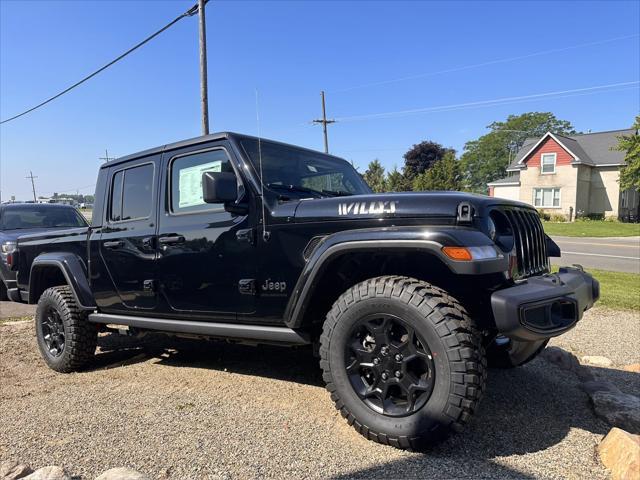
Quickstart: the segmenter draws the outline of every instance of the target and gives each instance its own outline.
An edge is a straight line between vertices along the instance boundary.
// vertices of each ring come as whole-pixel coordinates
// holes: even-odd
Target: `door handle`
[[[158,241],[160,245],[168,245],[182,243],[186,242],[184,236],[178,235],[174,236],[169,236],[159,237]]]
[[[104,247],[107,248],[113,249],[123,247],[124,245],[124,241],[105,241],[103,244]]]

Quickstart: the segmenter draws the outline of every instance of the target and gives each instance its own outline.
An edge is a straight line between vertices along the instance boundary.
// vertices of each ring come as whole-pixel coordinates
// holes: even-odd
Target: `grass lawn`
[[[640,311],[640,275],[632,273],[607,271],[592,269],[584,269],[589,273],[593,275],[600,283],[601,297],[595,306],[604,306],[614,309],[631,310]],[[556,265],[551,268],[555,272],[559,269]]]
[[[544,229],[547,234],[553,236],[553,235],[577,237],[615,237],[640,236],[640,223],[629,223],[598,221],[578,221],[569,223],[543,222]]]

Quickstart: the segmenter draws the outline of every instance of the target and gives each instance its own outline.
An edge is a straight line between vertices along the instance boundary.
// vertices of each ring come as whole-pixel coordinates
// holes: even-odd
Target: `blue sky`
[[[489,122],[527,111],[551,111],[580,130],[608,130],[628,127],[640,110],[640,91],[637,84],[480,106],[476,105],[413,114],[349,119],[363,115],[445,106],[639,81],[640,72],[640,2],[504,2],[337,2],[287,2],[211,1],[207,8],[211,128],[256,134],[255,89],[259,91],[261,135],[322,150],[321,128],[308,123],[320,115],[320,90],[327,90],[328,116],[344,120],[330,126],[330,151],[355,162],[363,172],[370,159],[379,158],[385,167],[402,166],[402,154],[413,144],[428,138],[461,151],[465,142],[484,133]],[[115,157],[200,134],[197,17],[186,18],[117,65],[40,110],[0,127],[0,186],[3,198],[29,199],[32,185],[24,177],[33,170],[38,194],[93,192],[99,159],[107,148]],[[4,119],[44,100],[108,61],[189,8],[195,1],[22,1],[0,0],[0,118]],[[554,53],[531,55],[552,49]]]

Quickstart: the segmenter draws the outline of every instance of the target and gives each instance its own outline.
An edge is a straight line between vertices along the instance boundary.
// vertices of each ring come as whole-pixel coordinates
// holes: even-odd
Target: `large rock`
[[[580,369],[580,364],[576,356],[569,352],[558,347],[548,347],[541,352],[540,356],[547,361],[556,365],[564,370],[576,372]]]
[[[124,467],[118,467],[105,471],[94,480],[150,480],[150,477],[143,474],[134,470]]]
[[[633,395],[618,392],[604,391],[596,391],[590,395],[594,408],[596,414],[612,425],[623,429],[633,433],[640,433],[640,398]]]
[[[619,389],[614,385],[604,380],[592,380],[588,381],[584,381],[580,386],[581,389],[591,396],[597,392],[607,392],[617,394],[621,393]]]
[[[62,468],[58,466],[47,466],[37,470],[24,478],[24,480],[72,480],[72,477]]]
[[[609,358],[602,356],[582,356],[582,363],[587,365],[607,368],[612,366],[613,362]]]
[[[19,463],[14,461],[2,461],[0,464],[0,479],[5,480],[15,480],[20,479],[32,473],[32,469],[28,465]]]
[[[631,434],[623,430],[613,427],[597,448],[601,460],[605,467],[610,470],[612,480],[637,480],[640,476],[640,436]]]
[[[623,370],[636,373],[640,373],[640,363],[637,363],[633,364],[627,365],[623,367]]]

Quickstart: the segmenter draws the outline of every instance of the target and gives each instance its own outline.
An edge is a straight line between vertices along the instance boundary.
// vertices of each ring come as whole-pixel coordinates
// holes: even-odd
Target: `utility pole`
[[[107,162],[111,160],[115,160],[115,157],[109,157],[107,148],[106,150],[105,148],[105,157],[100,157],[97,159],[102,160],[105,162]]]
[[[36,191],[35,188],[34,179],[39,177],[35,176],[35,178],[32,173],[32,171],[30,171],[30,175],[24,178],[31,180],[33,193],[34,202],[37,203]]]
[[[198,0],[199,24],[199,40],[200,62],[200,80],[202,120],[202,135],[209,135],[208,95],[207,70],[206,36],[205,6],[206,0]]]
[[[325,97],[325,92],[321,90],[322,112],[322,119],[317,119],[312,121],[312,123],[317,124],[322,124],[323,128],[324,138],[324,145],[325,153],[329,153],[328,142],[327,124],[335,123],[335,120],[327,120],[326,116]]]

